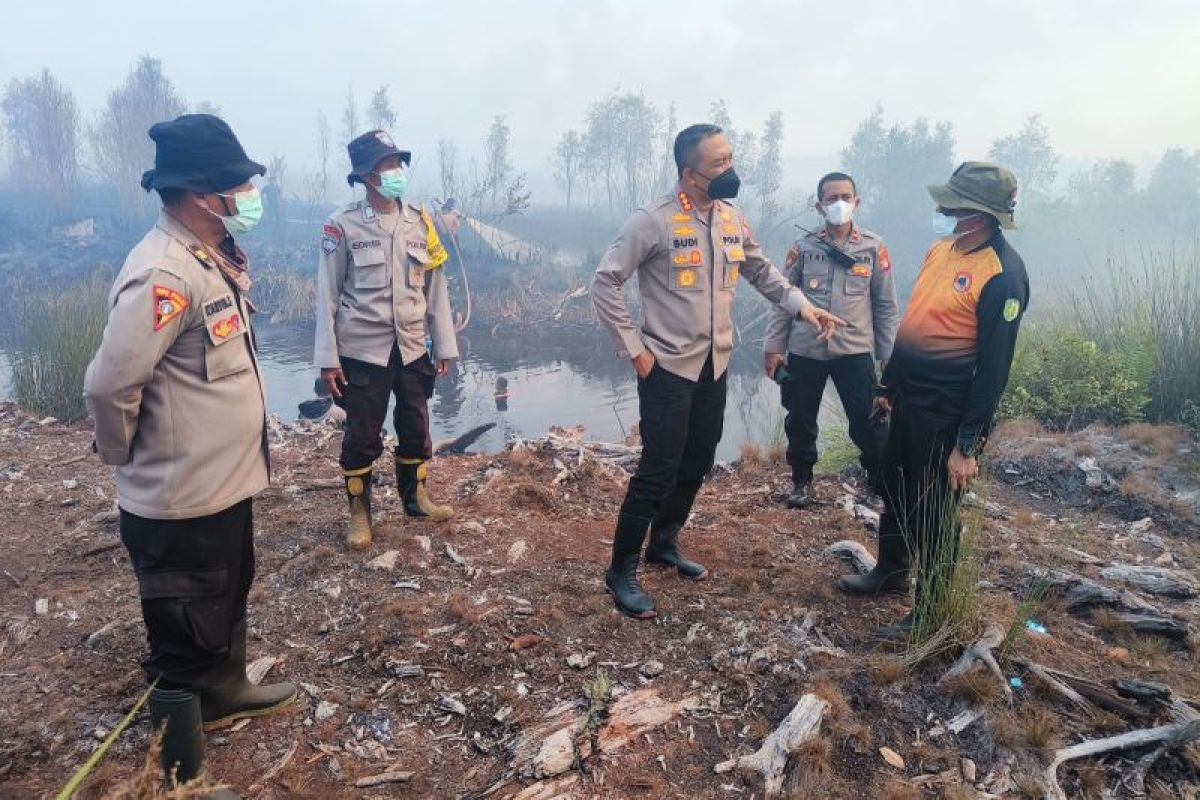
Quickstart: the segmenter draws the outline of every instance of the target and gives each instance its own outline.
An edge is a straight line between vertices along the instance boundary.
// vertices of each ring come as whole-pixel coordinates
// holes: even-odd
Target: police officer
[[[86,373],[84,392],[95,426],[95,447],[103,463],[115,465],[121,535],[137,577],[151,654],[143,663],[148,678],[157,681],[148,701],[154,726],[166,725],[161,754],[164,768],[182,783],[201,770],[203,731],[228,724],[239,718],[272,713],[293,701],[296,691],[291,682],[257,687],[246,680],[246,600],[255,573],[251,498],[269,484],[265,402],[251,321],[249,261],[232,236],[249,230],[262,216],[261,197],[249,179],[266,171],[248,157],[226,122],[207,114],[193,114],[154,125],[148,133],[156,145],[155,168],[143,174],[142,187],[158,191],[163,207],[155,226],[130,253],[111,290],[109,316],[101,344]]]
[[[410,152],[399,150],[387,132],[374,129],[352,140],[347,147],[352,167],[347,183],[365,185],[366,197],[335,212],[324,225],[317,279],[315,361],[334,398],[346,410],[347,418],[340,459],[350,510],[347,544],[356,550],[368,547],[371,541],[371,466],[383,451],[381,432],[391,393],[395,395],[394,425],[398,441],[395,452],[397,482],[406,515],[443,520],[452,516],[451,508],[433,503],[426,490],[426,462],[432,455],[428,408],[436,377],[446,374],[450,360],[459,357],[443,265],[448,257],[427,211],[404,201]]]
[[[825,221],[821,229],[794,242],[787,253],[785,265],[790,281],[803,290],[815,306],[837,313],[849,324],[827,340],[821,340],[809,326],[793,324],[793,317],[780,309],[773,309],[764,344],[764,365],[768,376],[780,381],[793,490],[786,500],[788,508],[800,508],[810,504],[813,469],[817,461],[818,416],[827,380],[832,378],[847,418],[851,438],[860,451],[860,462],[873,489],[887,428],[871,415],[877,380],[875,361],[886,361],[890,355],[899,317],[892,266],[886,246],[878,235],[856,225],[852,217],[860,202],[852,176],[836,171],[822,177],[818,183],[816,208]]]
[[[997,404],[1007,382],[1020,323],[1030,297],[1025,264],[1001,232],[1015,226],[1017,183],[1011,171],[991,163],[967,162],[959,166],[946,185],[928,187],[937,207],[934,226],[940,237],[927,252],[898,331],[894,351],[883,374],[877,407],[892,418],[883,464],[884,508],[880,524],[878,564],[866,575],[841,577],[840,588],[857,593],[908,592],[910,560],[916,560],[918,617],[936,601],[941,586],[952,577],[957,558],[960,529],[957,512],[959,496],[978,471],[977,459],[988,437]],[[899,638],[911,633],[913,613],[879,633]]]
[[[766,260],[742,211],[726,201],[737,196],[739,184],[728,139],[718,125],[700,124],[683,129],[674,140],[674,156],[680,180],[675,190],[631,214],[600,261],[591,288],[596,314],[615,340],[620,356],[631,359],[638,381],[642,455],[621,507],[605,582],[619,610],[638,619],[654,618],[654,602],[639,584],[636,571],[648,527],[651,533],[646,561],[675,568],[682,577],[698,580],[707,577],[707,568],[683,557],[676,542],[705,475],[711,467],[721,435],[726,397],[726,371],[733,345],[732,311],[735,285],[742,274],[768,299],[815,325],[827,339],[841,321],[829,312],[816,308]],[[631,318],[624,299],[624,283],[637,273],[643,316],[640,326]]]

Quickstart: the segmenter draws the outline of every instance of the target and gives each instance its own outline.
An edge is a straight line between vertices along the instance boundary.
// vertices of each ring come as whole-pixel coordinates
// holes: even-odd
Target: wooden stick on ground
[[[1057,768],[1067,761],[1114,751],[1134,749],[1156,744],[1165,745],[1168,749],[1200,737],[1200,718],[1156,727],[1136,730],[1103,739],[1086,741],[1070,747],[1058,750],[1043,776],[1047,791],[1047,797],[1053,800],[1068,800],[1057,780]]]
[[[981,638],[965,650],[957,662],[939,679],[939,683],[964,674],[974,667],[977,662],[983,664],[999,681],[1006,696],[1011,702],[1012,691],[992,652],[996,648],[1003,642],[1006,633],[997,625],[989,625]]]
[[[828,703],[814,694],[805,694],[782,722],[764,741],[755,753],[729,760],[716,765],[713,770],[719,774],[735,770],[758,773],[764,777],[766,797],[778,797],[782,789],[784,773],[789,756],[798,750],[803,743],[817,734]]]
[[[1022,667],[1036,677],[1038,681],[1054,692],[1090,714],[1094,713],[1096,709],[1094,705],[1073,688],[1056,678],[1044,667],[1036,663],[1020,657],[1013,657],[1013,662]]]

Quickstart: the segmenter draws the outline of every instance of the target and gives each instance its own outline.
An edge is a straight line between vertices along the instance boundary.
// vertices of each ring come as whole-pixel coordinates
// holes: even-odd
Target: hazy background
[[[621,438],[637,417],[632,372],[597,326],[585,288],[603,249],[629,211],[670,189],[676,177],[669,149],[676,131],[693,122],[716,121],[729,130],[744,188],[739,198],[769,256],[779,261],[800,225],[819,225],[811,200],[817,177],[834,169],[853,173],[864,201],[857,220],[886,238],[903,303],[931,239],[928,183],[944,182],[962,159],[992,159],[1013,169],[1022,183],[1013,242],[1027,263],[1033,295],[1006,413],[1067,427],[1094,421],[1180,421],[1200,429],[1200,262],[1200,3],[1190,0],[1035,2],[642,2],[404,3],[349,0],[339,3],[170,4],[145,2],[28,4],[6,17],[0,47],[0,291],[17,311],[0,316],[0,395],[63,417],[81,415],[77,384],[104,323],[106,289],[129,248],[149,227],[159,204],[137,186],[154,155],[146,128],[189,110],[218,113],[230,123],[252,157],[268,165],[264,224],[239,240],[254,259],[254,290],[272,410],[287,418],[311,390],[312,295],[321,221],[353,196],[345,181],[347,140],[375,126],[387,127],[413,155],[411,199],[437,210],[452,196],[463,218],[447,270],[465,358],[438,387],[433,410],[435,436],[500,419],[497,436],[540,434],[548,425],[582,422],[603,438]],[[738,334],[724,457],[745,440],[779,440],[778,389],[762,377],[760,348],[767,306],[745,286],[734,308]],[[492,398],[499,377],[512,386],[510,403]]]

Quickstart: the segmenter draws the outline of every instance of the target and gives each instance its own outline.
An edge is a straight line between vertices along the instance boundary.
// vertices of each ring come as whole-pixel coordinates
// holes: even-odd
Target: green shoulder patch
[[[1003,317],[1006,322],[1012,322],[1019,316],[1021,309],[1020,301],[1014,298],[1009,298],[1005,303],[1003,310]]]

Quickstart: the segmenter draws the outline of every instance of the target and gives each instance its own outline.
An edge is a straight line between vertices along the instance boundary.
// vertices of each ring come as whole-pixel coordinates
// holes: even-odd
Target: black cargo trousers
[[[647,377],[638,379],[640,421],[639,425],[643,448],[638,466],[630,480],[620,514],[652,522],[655,528],[684,523],[703,480],[713,465],[716,451],[722,435],[727,393],[727,372],[715,379],[711,353],[697,381],[692,381],[669,372],[657,362]]]
[[[789,377],[781,383],[781,402],[786,412],[784,426],[787,439],[787,459],[794,483],[811,483],[818,458],[818,417],[827,381],[832,378],[846,415],[851,439],[860,451],[860,462],[873,489],[878,492],[878,474],[887,434],[887,423],[884,419],[872,420],[871,415],[877,382],[873,356],[869,353],[842,356],[826,360],[812,359],[789,353],[787,367]]]
[[[229,657],[233,626],[245,618],[247,598],[255,572],[251,497],[219,512],[198,518],[163,520],[146,518],[120,510],[120,534],[137,577],[150,654],[142,663],[149,680],[159,679],[159,688],[200,690],[209,686]]]
[[[340,359],[347,383],[342,389],[342,397],[334,401],[346,411],[346,423],[339,465],[346,471],[370,467],[383,452],[382,431],[390,396],[394,393],[396,397],[393,419],[397,440],[396,454],[399,458],[427,460],[433,456],[429,422],[428,401],[432,396],[436,377],[436,369],[428,354],[404,365],[397,345],[393,344],[387,367],[344,357]]]
[[[902,396],[893,400],[890,429],[881,467],[882,496],[884,503],[879,532],[879,568],[889,574],[908,571],[916,562],[918,592],[931,581],[947,580],[957,559],[961,530],[959,511],[961,492],[950,489],[947,461],[957,445],[959,415],[935,410],[909,401]]]

